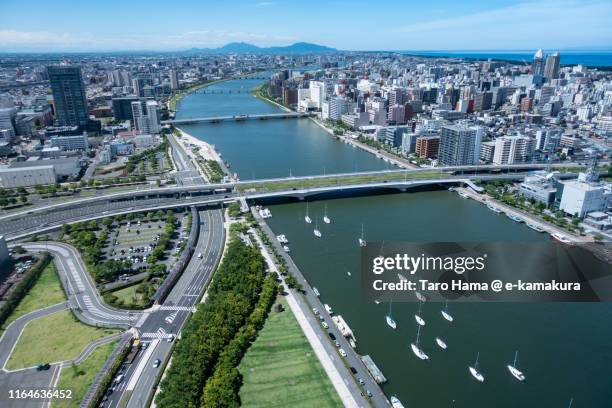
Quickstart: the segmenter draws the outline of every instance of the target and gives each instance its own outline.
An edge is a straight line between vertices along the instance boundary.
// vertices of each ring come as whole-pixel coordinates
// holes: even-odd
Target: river
[[[532,304],[472,303],[450,304],[450,311],[455,320],[451,325],[440,317],[441,304],[426,303],[421,314],[428,324],[422,329],[421,346],[430,356],[430,361],[417,360],[408,346],[416,338],[415,303],[395,304],[392,312],[399,326],[394,332],[384,322],[387,306],[364,303],[361,298],[358,237],[363,223],[368,241],[540,241],[548,238],[489,210],[484,206],[446,191],[425,191],[346,198],[330,196],[328,200],[310,202],[309,213],[322,231],[323,239],[314,239],[311,226],[304,223],[305,202],[270,205],[273,215],[268,223],[277,234],[284,233],[289,239],[293,258],[311,284],[319,288],[322,299],[346,319],[357,336],[359,354],[370,354],[389,380],[382,388],[389,395],[397,395],[407,407],[567,407],[570,399],[574,398],[573,407],[610,408],[612,403],[612,307],[608,304],[586,304],[548,303]],[[318,173],[385,168],[386,163],[361,151],[337,142],[309,120],[296,120],[193,125],[184,127],[186,131],[215,145],[243,179],[280,176]],[[277,112],[277,108],[244,93],[258,82],[240,80],[214,85],[215,89],[244,91],[231,94],[192,94],[178,104],[179,117],[210,116]],[[518,366],[528,379],[522,384],[511,377],[505,366],[512,361],[515,350],[519,351]],[[476,383],[466,368],[473,363],[480,351],[480,368],[486,378],[484,384]],[[448,343],[448,350],[442,352],[433,341],[438,335]],[[329,226],[321,222],[325,206],[332,222]]]

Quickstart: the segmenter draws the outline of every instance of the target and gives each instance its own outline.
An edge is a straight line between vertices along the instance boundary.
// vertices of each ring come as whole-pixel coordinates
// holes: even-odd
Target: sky
[[[0,52],[45,52],[154,50],[167,51],[220,46],[230,42],[242,41],[261,46],[286,45],[296,42],[310,42],[345,50],[515,50],[590,48],[612,48],[612,0],[432,0],[428,1],[400,0],[373,1],[353,0],[141,0],[70,1],[66,0],[0,0]]]

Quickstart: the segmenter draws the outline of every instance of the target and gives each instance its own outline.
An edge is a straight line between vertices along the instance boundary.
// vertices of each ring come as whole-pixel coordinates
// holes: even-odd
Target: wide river
[[[417,306],[413,303],[394,303],[393,315],[398,324],[397,330],[391,330],[383,320],[389,306],[365,303],[361,297],[358,237],[363,223],[367,241],[540,241],[548,238],[489,210],[472,200],[464,200],[447,191],[421,191],[409,193],[354,197],[335,197],[310,203],[309,215],[318,222],[324,238],[315,240],[311,226],[304,223],[305,202],[270,205],[273,216],[268,222],[276,233],[285,233],[289,239],[293,258],[311,284],[320,290],[322,299],[344,317],[356,334],[359,354],[370,354],[389,380],[382,388],[389,395],[397,395],[407,407],[543,407],[565,407],[574,399],[572,407],[612,408],[612,304],[542,303],[534,304],[498,303],[452,303],[449,309],[454,318],[453,324],[443,320],[440,314],[441,304],[425,303],[421,315],[427,322],[421,333],[421,345],[431,358],[424,363],[413,355],[409,345],[417,337],[414,316]],[[214,145],[243,179],[280,176],[310,174],[386,168],[386,162],[336,141],[308,119],[188,125],[184,130]],[[213,86],[207,90],[240,90],[240,93],[191,94],[178,104],[178,117],[226,115],[277,112],[277,108],[252,97],[248,91],[259,81],[237,80]],[[519,384],[504,367],[511,362],[516,349],[520,352],[517,365],[528,378]],[[469,375],[467,367],[472,364],[480,351],[480,368],[487,379],[482,385]],[[438,335],[449,345],[444,352],[433,341]],[[321,223],[325,204],[332,224]]]

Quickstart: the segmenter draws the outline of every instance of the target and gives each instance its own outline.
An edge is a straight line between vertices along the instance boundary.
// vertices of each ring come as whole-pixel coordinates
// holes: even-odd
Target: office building
[[[539,49],[534,55],[532,62],[531,71],[533,75],[537,75],[542,76],[544,75],[544,54],[542,49]]]
[[[498,137],[495,141],[495,147],[493,157],[493,164],[498,165],[503,165],[528,162],[532,157],[535,147],[535,140],[526,136],[517,135],[513,136],[508,136]]]
[[[479,164],[480,148],[483,131],[481,127],[470,127],[458,125],[442,126],[441,133],[439,154],[438,158],[441,164],[450,166],[471,165]]]
[[[329,119],[332,120],[337,121],[342,119],[342,115],[350,113],[355,109],[355,104],[351,101],[344,97],[331,97],[327,103],[329,104]]]
[[[313,104],[316,109],[321,109],[322,103],[327,100],[326,87],[325,82],[315,81],[310,81],[309,85],[310,93],[310,100]]]
[[[178,71],[177,71],[173,69],[169,71],[170,82],[170,86],[172,90],[175,90],[179,89],[179,78]]]
[[[125,97],[112,98],[112,107],[113,115],[115,119],[121,121],[128,120],[132,121],[133,119],[132,102],[136,102],[140,100],[137,96],[127,96]]]
[[[416,138],[416,146],[415,151],[418,156],[423,159],[433,159],[438,156],[440,137],[436,136],[422,136]]]
[[[563,182],[563,191],[559,208],[567,214],[571,216],[576,216],[583,218],[586,213],[594,211],[602,211],[605,207],[606,201],[604,191],[604,186],[577,180]]]
[[[47,69],[53,96],[56,118],[60,126],[77,126],[82,128],[87,126],[88,122],[88,112],[85,88],[80,67],[76,66],[49,66]]]
[[[79,135],[55,136],[51,137],[51,147],[58,147],[64,150],[70,151],[73,150],[85,150],[89,148],[87,132]]]
[[[560,54],[557,52],[554,53],[547,56],[544,71],[544,76],[549,80],[556,79],[559,77],[560,59]]]
[[[134,125],[137,131],[142,134],[155,134],[160,133],[161,129],[159,107],[157,102],[153,100],[140,100],[131,103],[132,108]]]

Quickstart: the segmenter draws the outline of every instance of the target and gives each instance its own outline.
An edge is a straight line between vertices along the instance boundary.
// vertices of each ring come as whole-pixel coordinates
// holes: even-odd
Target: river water
[[[540,241],[548,238],[489,210],[484,206],[447,191],[426,190],[410,193],[377,195],[365,197],[334,197],[309,203],[309,214],[322,230],[323,238],[317,240],[312,233],[313,225],[304,224],[306,203],[289,203],[270,205],[273,215],[268,223],[277,234],[284,233],[289,239],[293,258],[311,284],[320,290],[322,300],[343,316],[356,334],[359,354],[370,354],[389,380],[382,388],[389,395],[397,395],[407,407],[567,407],[570,399],[574,398],[573,407],[612,408],[612,304],[547,304],[459,303],[449,305],[455,321],[451,324],[441,318],[441,304],[426,303],[421,314],[427,322],[421,333],[421,346],[430,356],[430,361],[417,360],[408,346],[417,337],[414,316],[417,306],[413,303],[394,303],[393,315],[398,324],[397,330],[391,330],[383,320],[389,306],[364,303],[361,297],[358,238],[363,223],[367,241]],[[186,131],[215,145],[243,179],[281,176],[307,174],[330,172],[386,168],[385,162],[336,141],[307,119],[219,124],[202,124],[185,127]],[[180,101],[178,117],[184,117],[264,113],[275,112],[277,108],[244,93],[193,94]],[[511,377],[505,366],[512,361],[515,350],[519,351],[518,366],[528,379],[522,384]],[[257,81],[241,80],[215,85],[215,89],[249,90]],[[486,379],[484,384],[476,383],[466,368],[472,364],[480,351],[480,368]],[[442,352],[433,341],[437,335],[446,341],[448,349]],[[322,222],[325,206],[332,223],[328,225]]]

